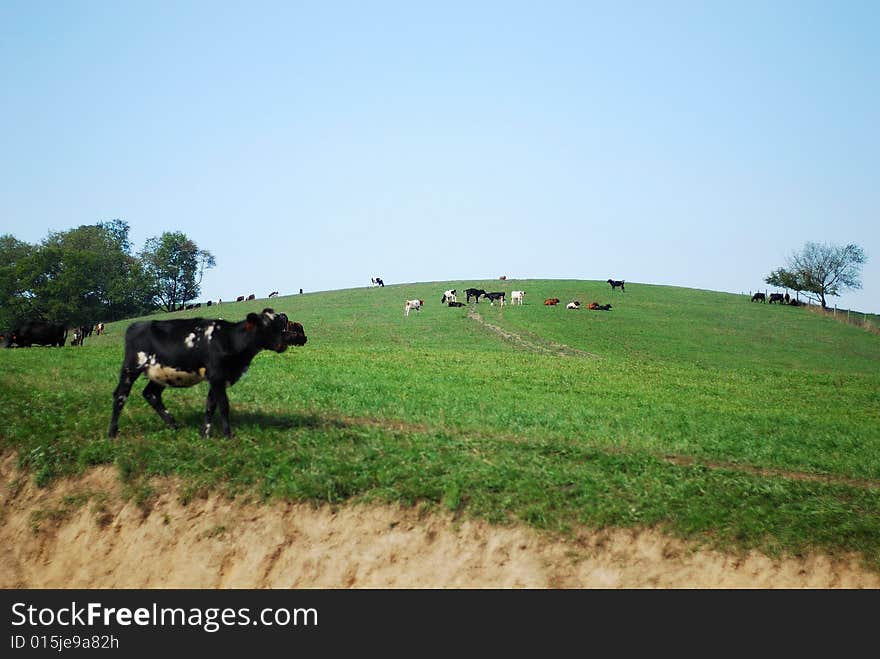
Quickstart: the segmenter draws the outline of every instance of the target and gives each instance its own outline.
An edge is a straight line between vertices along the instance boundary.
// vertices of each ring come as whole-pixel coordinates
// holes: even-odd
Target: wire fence
[[[797,300],[797,305],[805,308],[814,313],[825,316],[831,317],[839,321],[862,328],[874,334],[880,335],[880,316],[846,309],[828,308],[823,308],[819,305],[807,300]],[[749,291],[748,296],[753,299],[753,293],[763,293],[766,299],[769,299],[769,290]],[[795,298],[792,298],[792,303],[794,303]]]

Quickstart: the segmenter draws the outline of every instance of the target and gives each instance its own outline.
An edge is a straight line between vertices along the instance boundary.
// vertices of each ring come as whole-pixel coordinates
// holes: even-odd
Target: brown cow
[[[556,298],[548,298],[550,299],[545,299],[544,304],[545,305],[550,306],[554,306],[560,303],[560,299]]]

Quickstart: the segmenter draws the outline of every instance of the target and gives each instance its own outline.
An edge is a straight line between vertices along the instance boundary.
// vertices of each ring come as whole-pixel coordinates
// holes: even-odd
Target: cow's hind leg
[[[168,426],[177,429],[179,425],[166,409],[161,398],[162,393],[165,387],[150,380],[142,393],[144,397]]]
[[[119,382],[113,394],[113,407],[108,436],[112,438],[116,437],[118,430],[118,422],[120,414],[129,394],[134,381],[139,375],[138,371],[123,366],[121,370]]]

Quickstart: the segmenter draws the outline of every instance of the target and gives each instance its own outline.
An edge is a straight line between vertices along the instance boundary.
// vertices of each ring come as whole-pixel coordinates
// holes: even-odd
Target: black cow
[[[766,297],[764,293],[759,292],[754,294],[753,295],[751,299],[752,302],[759,301],[763,303],[766,302]]]
[[[23,347],[29,347],[33,345],[43,345],[63,347],[66,341],[68,332],[67,328],[63,325],[50,323],[42,321],[28,321],[18,328],[13,329],[6,338],[5,347],[10,348],[14,346]]]
[[[469,288],[465,290],[466,296],[466,302],[470,302],[472,296],[475,300],[478,304],[480,296],[486,296],[486,291],[482,289],[473,288]]]
[[[253,358],[262,350],[285,351],[289,345],[305,345],[306,337],[301,325],[290,322],[285,314],[266,308],[261,314],[251,313],[238,323],[203,318],[134,322],[126,329],[125,352],[118,385],[113,393],[113,410],[108,435],[112,438],[117,435],[119,416],[135,380],[143,373],[149,381],[142,394],[168,426],[179,427],[162,402],[161,395],[166,386],[187,388],[207,379],[209,386],[202,434],[209,437],[214,412],[219,406],[224,435],[230,438],[233,434],[229,422],[229,403],[226,390],[246,372]]]
[[[625,285],[624,287],[625,281],[623,280],[616,280],[608,279],[607,281],[611,286],[612,293],[616,287],[621,288],[622,292],[625,292]]]
[[[775,293],[771,293],[769,297],[768,303],[771,304],[775,302],[783,303],[784,299],[783,294]]]
[[[268,295],[268,299],[269,298],[275,297],[279,295],[279,292],[277,291],[273,291]]]
[[[500,301],[502,307],[505,301],[505,292],[490,292],[484,294],[484,297],[490,300],[490,304],[494,305],[494,301]]]
[[[465,306],[465,304],[457,301],[450,301],[447,303],[449,307],[461,307]]]
[[[244,301],[245,297],[246,296],[241,295],[236,298],[236,302]]]

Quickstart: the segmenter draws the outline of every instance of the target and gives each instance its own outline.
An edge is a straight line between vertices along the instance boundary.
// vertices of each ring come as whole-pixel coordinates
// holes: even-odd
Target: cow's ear
[[[249,313],[246,319],[246,323],[245,327],[247,332],[253,332],[258,324],[260,323],[260,318],[257,314],[253,313]]]

